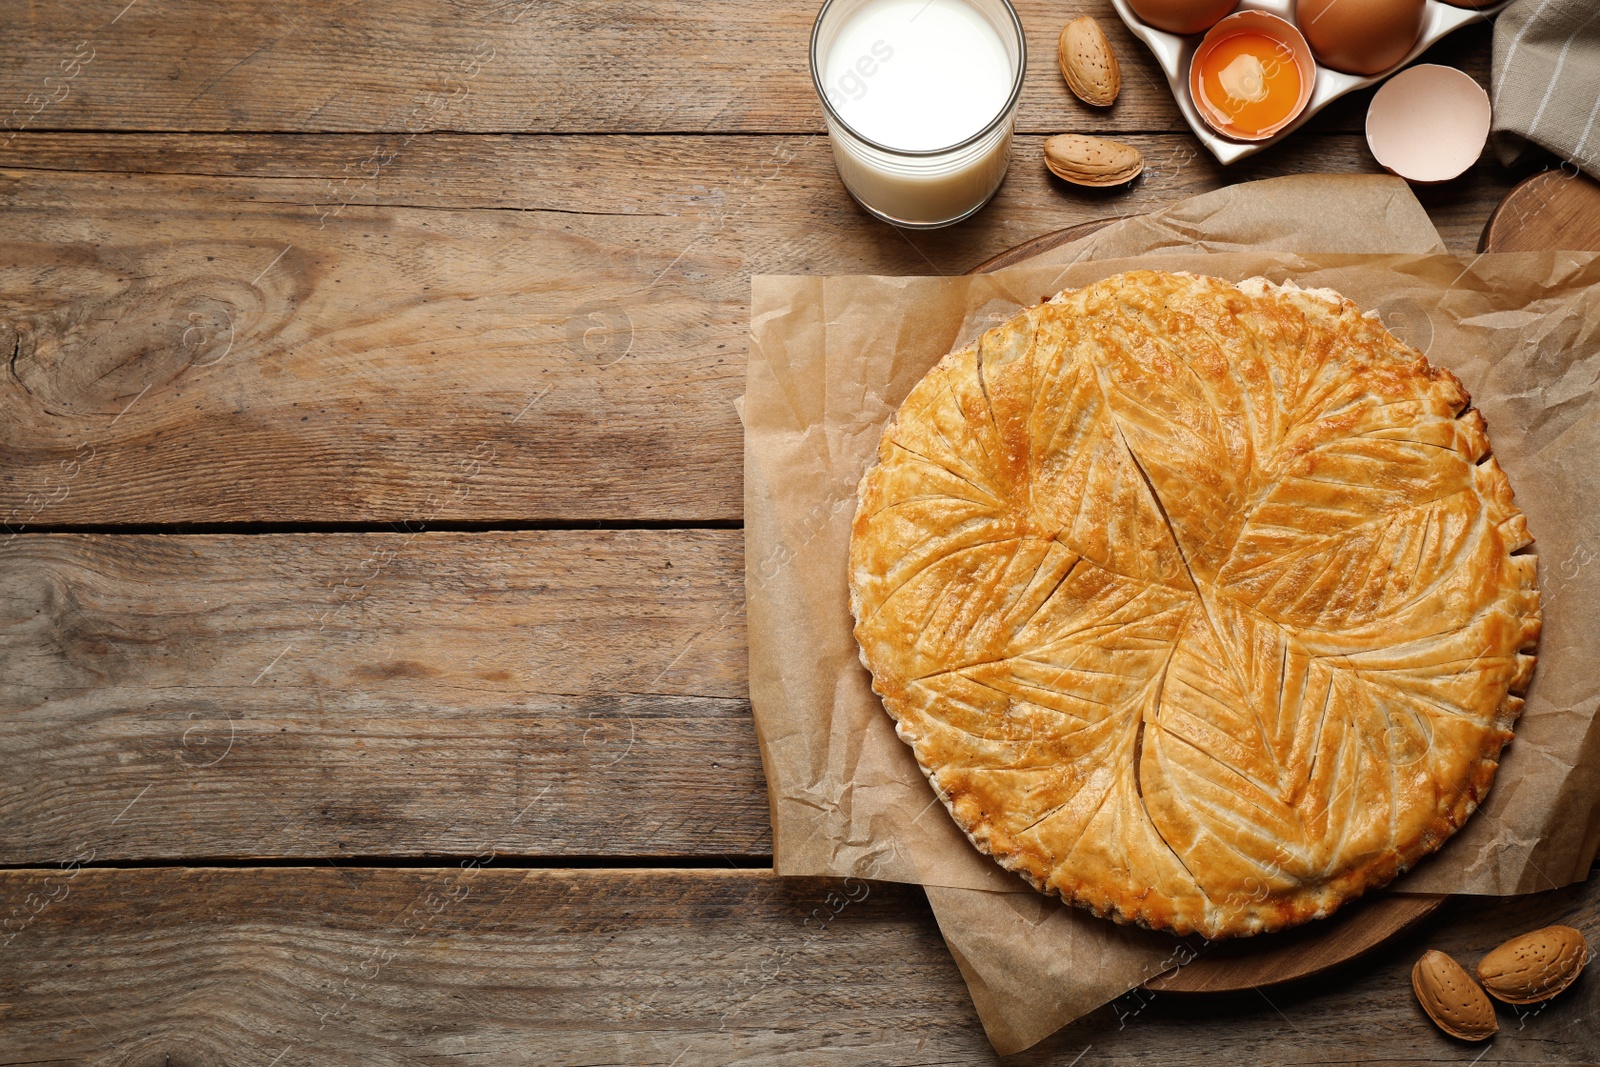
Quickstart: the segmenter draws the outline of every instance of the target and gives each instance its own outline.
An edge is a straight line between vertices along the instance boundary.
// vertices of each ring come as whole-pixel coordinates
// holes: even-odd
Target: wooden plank
[[[0,914],[11,917],[0,952],[1,1062],[116,1064],[494,1063],[577,1064],[966,1064],[996,1062],[918,889],[890,884],[777,879],[762,871],[508,871],[491,865],[479,869],[395,870],[310,868],[11,871],[0,875]],[[1381,953],[1326,979],[1287,989],[1202,998],[1140,992],[1118,999],[1009,1063],[1159,1063],[1176,1067],[1262,1063],[1416,1064],[1476,1060],[1479,1064],[1591,1062],[1600,1037],[1600,985],[1585,979],[1545,1006],[1500,1010],[1501,1033],[1479,1051],[1445,1038],[1418,1010],[1409,987],[1409,967],[1425,948],[1443,948],[1470,966],[1509,933],[1561,921],[1600,938],[1600,889],[1589,885],[1511,901],[1467,900]]]
[[[1115,214],[1136,213],[1225,185],[1295,173],[1380,173],[1361,136],[1302,134],[1228,168],[1216,163],[1189,134],[1129,136],[1147,157],[1148,169],[1131,186],[1107,190],[1072,186],[1049,175],[1042,164],[1042,136],[1018,136],[1006,183],[991,206],[961,226],[905,235],[861,212],[839,184],[825,138],[821,134],[702,137],[543,137],[441,134],[412,137],[376,134],[361,136],[237,134],[87,133],[22,134],[0,149],[0,169],[280,180],[235,186],[239,199],[279,200],[338,217],[358,206],[499,209],[572,214],[683,217],[715,227],[717,241],[747,240],[758,270],[781,270],[783,253],[810,251],[808,270],[824,249],[831,269],[870,270],[901,261],[952,274],[1053,227]],[[1471,255],[1488,214],[1516,180],[1487,158],[1457,181],[1433,187],[1414,186],[1452,250]],[[800,218],[814,231],[801,249],[798,234],[784,232]],[[150,193],[183,196],[184,186],[149,185]],[[28,177],[61,185],[62,177],[45,172]],[[909,235],[927,260],[906,244]]]
[[[197,0],[126,4],[126,0],[91,0],[66,6],[5,1],[0,20],[7,28],[3,130],[62,129],[209,131],[737,132],[821,130],[823,120],[806,61],[817,0],[638,4],[615,0],[505,0],[467,5],[394,0],[381,6],[326,0],[285,5],[272,0],[242,0],[223,9]],[[1177,131],[1186,129],[1162,75],[1147,51],[1116,18],[1108,0],[1086,0],[1068,14],[1046,0],[1018,0],[1031,54],[1017,128],[1042,135],[1068,130]],[[1122,98],[1109,113],[1091,109],[1069,94],[1055,66],[1056,37],[1068,16],[1086,11],[1100,18],[1124,70]],[[1486,83],[1490,37],[1486,27],[1467,30],[1434,50],[1431,59],[1461,66]],[[1369,92],[1314,119],[1317,129],[1359,132]]]
[[[464,855],[489,849],[529,856],[762,855],[771,850],[765,786],[747,700],[742,539],[740,531],[581,531],[535,533],[409,534],[127,536],[27,535],[0,545],[0,865],[45,864],[85,852],[97,859]]]
[[[169,522],[734,520],[740,515],[742,432],[732,403],[742,390],[751,273],[956,273],[1034,235],[1104,215],[1147,210],[1234,180],[1314,169],[1359,172],[1375,168],[1359,137],[1304,137],[1226,173],[1181,135],[1136,138],[1151,167],[1129,191],[1077,190],[1045,173],[1038,138],[1019,138],[1013,170],[996,203],[967,225],[909,235],[867,218],[841,189],[823,137],[279,137],[61,134],[19,136],[0,157],[0,204],[9,224],[0,253],[0,347],[13,371],[0,380],[0,521],[8,526]],[[1479,179],[1427,194],[1449,238],[1465,252],[1509,182],[1487,165]]]

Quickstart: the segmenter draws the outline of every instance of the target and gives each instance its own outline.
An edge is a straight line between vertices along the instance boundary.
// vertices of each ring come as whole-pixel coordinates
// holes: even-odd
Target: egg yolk
[[[1301,89],[1301,73],[1291,50],[1286,44],[1267,34],[1247,31],[1226,36],[1199,56],[1201,91],[1212,111],[1228,125],[1251,134],[1260,133],[1289,118],[1297,105]]]

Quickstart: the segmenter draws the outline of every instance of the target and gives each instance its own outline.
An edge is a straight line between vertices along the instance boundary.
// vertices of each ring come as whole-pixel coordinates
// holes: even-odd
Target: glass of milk
[[[810,50],[811,72],[822,102],[838,171],[847,189],[872,214],[900,227],[935,228],[963,220],[978,211],[999,188],[1007,167],[1012,131],[1026,65],[1025,40],[1020,20],[1008,0],[825,0],[815,25]]]

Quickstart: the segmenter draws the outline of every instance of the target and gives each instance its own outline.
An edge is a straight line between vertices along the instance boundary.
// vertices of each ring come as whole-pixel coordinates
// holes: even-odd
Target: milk
[[[962,0],[872,0],[846,21],[827,56],[824,81],[829,100],[839,115],[855,132],[890,149],[921,150],[948,148],[978,133],[1002,111],[1010,94],[1015,70],[998,33],[990,21]]]
[[[823,9],[813,41],[812,71],[829,106],[829,129],[838,168],[847,187],[870,211],[904,226],[944,225],[972,213],[994,193],[1004,175],[1025,48],[1014,15],[1004,0],[835,0]]]

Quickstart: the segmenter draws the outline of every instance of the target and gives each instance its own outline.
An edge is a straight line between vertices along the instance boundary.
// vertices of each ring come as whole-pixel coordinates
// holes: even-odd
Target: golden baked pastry
[[[1138,270],[1056,296],[945,357],[913,390],[883,433],[875,463],[862,478],[849,555],[855,635],[877,692],[951,815],[977,846],[1042,890],[1115,919],[1210,937],[1252,934],[1323,916],[1441,846],[1486,795],[1530,681],[1541,620],[1530,534],[1463,385],[1333,292]]]

